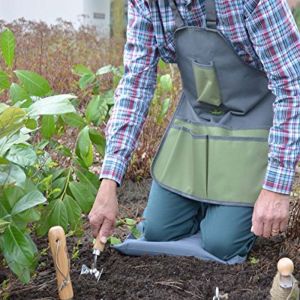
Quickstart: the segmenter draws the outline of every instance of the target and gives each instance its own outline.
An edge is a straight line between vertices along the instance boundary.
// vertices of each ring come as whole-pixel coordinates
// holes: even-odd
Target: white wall
[[[70,21],[76,25],[76,22],[78,25],[78,17],[84,13],[84,6],[83,2],[86,0],[0,0],[0,19],[2,19],[9,22],[15,19],[23,17],[29,20],[42,20],[50,24],[55,23],[56,19],[59,18]],[[98,0],[100,3],[104,0]]]
[[[97,30],[101,33],[107,36],[111,35],[110,34],[110,25],[111,21],[110,14],[110,7],[111,1],[109,0],[83,0],[84,6],[84,15],[90,16],[89,17],[86,21],[90,24],[97,27]]]

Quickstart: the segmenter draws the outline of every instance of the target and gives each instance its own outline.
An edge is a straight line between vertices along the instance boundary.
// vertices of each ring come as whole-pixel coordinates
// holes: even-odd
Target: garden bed
[[[104,271],[98,284],[94,279],[89,280],[85,277],[79,277],[80,270],[82,264],[90,265],[92,261],[91,244],[91,236],[87,229],[85,235],[81,239],[81,243],[78,244],[78,238],[68,237],[68,243],[69,253],[74,253],[74,247],[79,244],[77,259],[73,259],[71,263],[71,277],[74,291],[75,299],[212,299],[215,288],[219,287],[221,294],[228,293],[228,299],[267,299],[273,278],[276,272],[276,262],[283,256],[289,256],[295,263],[295,274],[298,280],[300,279],[300,250],[298,240],[288,241],[282,236],[268,240],[264,239],[258,240],[247,262],[241,265],[227,266],[215,263],[201,261],[195,258],[187,257],[169,257],[165,256],[151,257],[129,257],[121,254],[112,249],[107,248],[98,261],[98,268],[103,267]],[[40,263],[35,275],[29,285],[22,285],[5,269],[1,277],[9,277],[8,299],[57,299],[57,291],[53,261],[48,251],[42,251],[46,254],[41,256]],[[121,216],[135,217],[140,216],[145,205],[150,184],[150,180],[146,180],[141,183],[126,182],[119,192],[119,200],[121,208]],[[37,242],[41,251],[47,248],[47,241],[40,238]]]

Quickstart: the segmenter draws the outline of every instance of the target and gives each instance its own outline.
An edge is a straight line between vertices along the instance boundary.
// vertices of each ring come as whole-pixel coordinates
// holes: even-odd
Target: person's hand
[[[96,199],[92,208],[88,216],[93,235],[95,238],[99,238],[102,243],[106,243],[107,239],[113,232],[115,227],[116,219],[118,212],[117,187],[117,185],[115,181],[107,179],[103,179],[97,194]]]
[[[285,231],[287,227],[288,223],[289,213],[289,196],[287,195],[277,193],[266,190],[262,190],[255,204],[252,219],[252,226],[251,230],[255,235],[259,236],[268,237],[277,235],[281,232]]]

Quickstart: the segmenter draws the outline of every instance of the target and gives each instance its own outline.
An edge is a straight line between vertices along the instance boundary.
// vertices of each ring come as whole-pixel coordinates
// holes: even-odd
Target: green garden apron
[[[216,27],[217,18],[214,0],[205,0],[206,18],[205,24],[201,27],[185,26],[174,0],[169,0],[175,19],[176,29],[174,33],[176,55],[176,59],[181,75],[183,89],[178,106],[162,140],[151,167],[152,176],[160,185],[169,190],[195,200],[219,204],[253,206],[262,187],[268,159],[268,138],[269,130],[272,125],[273,115],[272,105],[275,97],[268,89],[268,80],[265,73],[245,63],[235,52],[231,44]]]

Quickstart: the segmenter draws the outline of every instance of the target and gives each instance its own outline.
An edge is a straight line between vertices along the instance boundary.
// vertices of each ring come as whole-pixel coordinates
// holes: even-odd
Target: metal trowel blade
[[[83,275],[85,275],[89,274],[95,277],[97,281],[98,282],[103,272],[103,267],[99,272],[96,268],[92,268],[92,269],[83,264],[81,269],[80,276]]]
[[[91,274],[92,274],[92,270],[84,264],[83,263],[81,270],[80,275]]]

